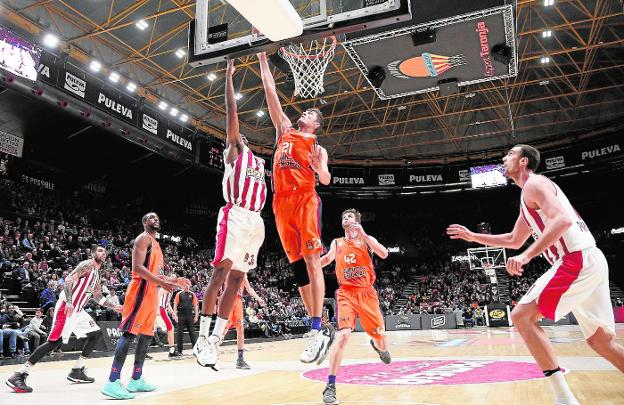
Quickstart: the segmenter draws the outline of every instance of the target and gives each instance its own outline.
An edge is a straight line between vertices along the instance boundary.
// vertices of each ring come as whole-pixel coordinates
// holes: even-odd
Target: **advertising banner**
[[[510,315],[510,311],[509,306],[499,302],[493,302],[485,306],[486,324],[488,326],[494,327],[511,326]]]
[[[7,133],[3,131],[0,131],[0,152],[12,155],[18,157],[22,157],[24,139],[20,137]]]

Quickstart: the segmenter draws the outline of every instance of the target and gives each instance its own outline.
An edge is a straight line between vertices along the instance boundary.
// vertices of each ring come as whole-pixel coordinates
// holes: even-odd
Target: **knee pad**
[[[294,276],[298,287],[303,287],[309,285],[310,281],[305,261],[301,259],[291,264],[293,271]]]

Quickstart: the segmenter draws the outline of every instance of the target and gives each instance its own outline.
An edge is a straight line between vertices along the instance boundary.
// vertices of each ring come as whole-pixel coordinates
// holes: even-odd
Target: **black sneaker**
[[[173,360],[181,359],[183,358],[183,354],[182,354],[176,350],[177,351],[171,352],[169,352],[168,357]]]
[[[33,389],[26,385],[26,379],[29,375],[27,373],[23,373],[15,372],[6,382],[7,386],[11,387],[15,393],[29,393],[33,391]]]
[[[85,374],[85,367],[81,367],[83,368],[72,368],[70,373],[68,374],[67,379],[70,381],[77,383],[92,383],[96,380],[94,378],[90,377]]]
[[[250,367],[242,358],[238,358],[236,364],[236,368],[239,369],[249,370],[250,368]]]
[[[325,405],[334,405],[339,403],[336,397],[336,389],[335,384],[330,384],[329,382],[326,386],[325,390],[323,392],[323,401]]]
[[[373,339],[371,339],[370,342],[371,345],[375,351],[376,352],[377,352],[379,356],[381,361],[386,364],[390,364],[391,362],[391,356],[389,352],[390,351],[380,351],[375,345]]]
[[[145,359],[148,360],[153,360],[153,357],[148,354],[146,354]]]

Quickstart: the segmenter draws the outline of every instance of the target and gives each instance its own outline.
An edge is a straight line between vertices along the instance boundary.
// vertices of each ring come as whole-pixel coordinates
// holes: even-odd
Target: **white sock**
[[[175,352],[175,348],[176,347],[172,346],[170,347],[169,348],[169,353],[173,353]]]
[[[568,405],[577,405],[579,404],[574,395],[570,389],[561,371],[557,371],[548,377],[547,378],[551,386],[551,388],[555,396],[555,402]]]
[[[81,356],[80,355],[78,359],[77,359],[75,364],[73,368],[81,368],[85,366],[85,358],[84,358]]]
[[[225,328],[227,324],[228,320],[217,316],[214,328],[212,332],[212,336],[216,336],[220,339],[224,334]]]
[[[19,373],[31,374],[30,373],[30,372],[33,366],[30,363],[26,362],[19,371]]]
[[[210,326],[212,318],[212,316],[210,315],[206,315],[202,314],[200,318],[200,327],[199,336],[207,337],[209,334]]]

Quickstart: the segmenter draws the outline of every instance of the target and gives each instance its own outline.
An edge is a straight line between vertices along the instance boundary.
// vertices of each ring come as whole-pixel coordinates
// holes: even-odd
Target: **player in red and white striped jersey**
[[[175,350],[174,328],[171,320],[178,322],[177,317],[171,305],[172,292],[166,290],[160,287],[158,291],[159,297],[158,296],[159,306],[155,324],[155,331],[159,327],[167,332],[167,341],[169,349],[169,359],[178,359],[182,357],[182,354]],[[171,317],[168,315],[171,314]]]
[[[503,159],[505,173],[522,189],[519,216],[511,233],[495,235],[473,233],[461,225],[450,225],[446,231],[452,239],[461,239],[491,246],[519,249],[532,234],[535,241],[521,254],[507,259],[507,270],[511,275],[522,276],[523,268],[533,257],[543,254],[552,266],[531,287],[512,312],[511,318],[538,364],[548,379],[554,394],[556,404],[577,405],[578,401],[568,386],[558,365],[552,345],[537,323],[543,316],[555,321],[572,312],[577,320],[582,332],[588,343],[594,350],[624,372],[624,348],[615,342],[615,328],[609,288],[608,265],[605,256],[598,248],[588,227],[559,187],[546,177],[535,173],[540,161],[540,155],[536,148],[526,145],[515,145]]]
[[[113,309],[118,312],[122,312],[122,306],[113,304],[102,293],[100,281],[99,270],[107,255],[106,249],[99,245],[92,251],[92,258],[82,262],[66,277],[64,288],[55,306],[54,317],[48,341],[36,349],[18,372],[14,373],[7,383],[14,391],[19,393],[32,392],[32,388],[26,385],[26,378],[35,364],[46,355],[60,347],[63,343],[67,344],[72,333],[78,338],[87,338],[81,354],[67,378],[69,381],[80,383],[91,383],[95,380],[85,374],[85,360],[89,357],[102,335],[101,330],[92,317],[83,310],[85,304],[91,299],[97,301],[101,306]]]
[[[227,119],[227,132],[224,164],[223,193],[226,205],[220,209],[218,218],[215,257],[211,263],[214,267],[211,279],[204,293],[199,337],[193,349],[199,365],[213,367],[218,359],[218,346],[221,341],[240,286],[246,273],[256,267],[257,257],[265,235],[264,225],[260,212],[265,205],[267,190],[265,179],[265,162],[262,158],[256,157],[247,145],[246,137],[240,135],[233,81],[234,65],[231,59],[227,65],[225,90]],[[219,290],[225,281],[226,287],[219,301],[216,321],[211,335],[208,336],[210,324]]]

